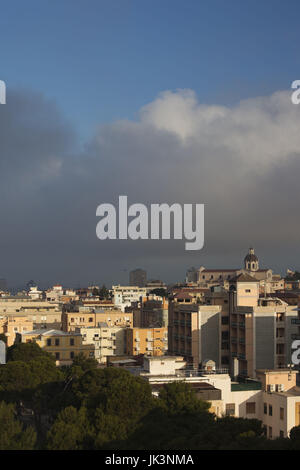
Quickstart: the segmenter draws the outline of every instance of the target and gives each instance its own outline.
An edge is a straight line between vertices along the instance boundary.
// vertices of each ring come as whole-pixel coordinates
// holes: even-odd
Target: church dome
[[[258,257],[254,254],[247,254],[244,259],[245,262],[249,261],[250,262],[256,262],[258,261]]]
[[[259,264],[258,257],[256,256],[253,248],[250,248],[248,254],[245,256],[244,261],[245,269],[250,270],[258,270]]]

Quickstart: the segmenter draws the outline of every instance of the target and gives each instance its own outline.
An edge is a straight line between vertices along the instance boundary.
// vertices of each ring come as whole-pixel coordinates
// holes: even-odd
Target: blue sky
[[[298,42],[299,35],[298,2],[270,0],[258,1],[220,0],[200,1],[166,0],[162,1],[128,0],[25,0],[1,2],[0,33],[0,53],[1,59],[0,78],[6,81],[8,89],[13,88],[30,89],[43,92],[47,97],[56,101],[65,114],[75,125],[83,139],[92,134],[96,123],[112,122],[121,118],[135,119],[138,111],[142,106],[151,101],[163,90],[174,90],[178,88],[191,88],[197,93],[200,103],[232,104],[243,98],[269,94],[276,90],[288,89],[292,80],[299,78],[300,60]]]

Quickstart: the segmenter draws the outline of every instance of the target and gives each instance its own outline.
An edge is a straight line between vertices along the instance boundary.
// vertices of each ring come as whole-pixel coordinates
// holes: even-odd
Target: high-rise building
[[[214,361],[217,367],[220,367],[220,353],[221,349],[220,345],[221,337],[221,307],[218,305],[204,305],[192,303],[179,303],[172,300],[169,305],[168,334],[168,350],[170,354],[182,355],[189,364],[197,368],[203,366],[204,361],[209,359]]]
[[[145,270],[139,268],[130,272],[129,279],[130,286],[132,286],[145,287],[147,280],[147,274]]]

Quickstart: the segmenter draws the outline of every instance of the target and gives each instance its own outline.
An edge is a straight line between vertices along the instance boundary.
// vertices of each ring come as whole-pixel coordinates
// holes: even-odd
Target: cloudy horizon
[[[135,120],[125,119],[99,126],[90,140],[80,145],[78,134],[56,104],[39,93],[8,90],[7,105],[0,107],[1,171],[1,212],[1,277],[7,278],[9,285],[23,284],[31,278],[42,285],[58,282],[68,285],[127,282],[129,271],[137,267],[146,268],[149,278],[159,278],[167,282],[182,281],[188,267],[240,267],[249,246],[254,246],[263,266],[284,274],[286,268],[297,269],[299,223],[297,217],[297,178],[299,166],[300,135],[299,131],[300,107],[291,104],[291,90],[276,92],[269,96],[245,99],[232,106],[202,104],[193,90],[162,91],[156,98],[137,111]],[[96,236],[96,207],[103,202],[116,203],[120,194],[128,195],[128,203],[205,203],[205,243],[202,251],[186,252],[183,241],[120,240],[100,241]]]

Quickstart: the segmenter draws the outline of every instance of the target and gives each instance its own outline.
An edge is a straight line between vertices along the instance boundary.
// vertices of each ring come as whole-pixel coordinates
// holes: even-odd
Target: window
[[[72,350],[70,353],[70,358],[73,359],[74,357],[74,353]]]
[[[284,420],[284,408],[281,408],[280,406],[280,420]]]
[[[280,438],[284,438],[284,431],[280,430]]]
[[[229,323],[229,317],[227,316],[222,316],[221,321],[222,325],[228,325]]]
[[[51,339],[47,339],[47,346],[51,346]]]
[[[55,340],[55,346],[59,346],[60,341],[59,340],[57,337]]]
[[[269,405],[269,416],[272,416],[272,405]]]
[[[272,436],[272,427],[269,426],[269,437],[271,440]]]
[[[57,361],[58,360],[60,359],[60,353],[56,352],[58,353],[55,353],[55,357]]]
[[[74,346],[74,338],[71,338],[70,341],[70,345],[73,346]]]
[[[228,340],[229,336],[229,331],[222,331],[221,338],[222,336],[222,340]]]
[[[227,356],[222,356],[221,359],[222,364],[224,365],[228,365],[229,363],[229,357]]]
[[[233,416],[235,413],[235,404],[233,403],[231,404],[226,404],[226,416]]]
[[[93,322],[93,318],[91,317],[89,317],[89,322]]]
[[[256,404],[255,402],[247,402],[246,405],[246,413],[249,414],[255,414]]]
[[[245,290],[246,293],[250,293],[252,291],[249,289],[245,289]]]
[[[264,414],[267,414],[267,403],[264,403]]]

